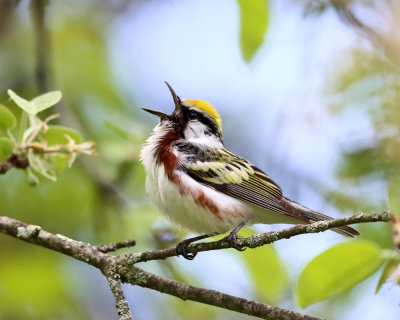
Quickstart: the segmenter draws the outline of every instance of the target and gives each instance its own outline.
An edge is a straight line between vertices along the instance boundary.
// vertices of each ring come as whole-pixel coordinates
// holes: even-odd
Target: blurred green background
[[[63,98],[56,111],[61,113],[60,123],[80,130],[86,139],[95,141],[98,158],[81,156],[72,169],[59,173],[57,182],[43,181],[37,188],[28,187],[22,171],[13,170],[0,177],[0,214],[41,226],[48,231],[95,244],[134,238],[138,245],[127,252],[167,247],[188,236],[161,217],[147,200],[144,189],[144,171],[138,160],[139,149],[156,123],[155,119],[141,111],[140,107],[153,107],[168,113],[173,110],[173,102],[163,80],[168,81],[180,96],[208,101],[218,109],[223,120],[225,144],[230,150],[252,161],[278,182],[288,196],[308,206],[333,216],[358,212],[379,212],[387,208],[387,183],[398,166],[400,153],[400,84],[399,80],[400,52],[400,6],[397,1],[284,0],[280,1],[177,1],[123,1],[12,1],[0,0],[0,102],[18,114],[18,110],[5,93],[10,88],[27,99],[54,88],[63,91]],[[377,275],[346,292],[302,310],[297,306],[292,290],[296,277],[309,260],[332,245],[347,239],[330,232],[281,241],[275,245],[239,253],[232,250],[202,253],[192,262],[181,258],[141,264],[144,269],[181,281],[331,319],[399,319],[400,288],[389,283],[375,296]],[[113,298],[106,281],[97,270],[61,255],[0,234],[0,319],[117,319]],[[123,286],[135,319],[246,319],[251,317],[191,302],[186,302],[141,288]],[[372,239],[384,248],[391,245],[390,226],[376,223],[358,226],[363,238]],[[272,230],[283,226],[255,226],[257,232]]]

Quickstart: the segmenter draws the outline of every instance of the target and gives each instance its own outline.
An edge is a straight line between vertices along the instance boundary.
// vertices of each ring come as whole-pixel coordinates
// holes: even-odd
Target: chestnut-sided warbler
[[[193,259],[194,255],[186,252],[187,245],[194,241],[233,230],[227,238],[233,248],[243,250],[236,242],[237,232],[244,226],[258,223],[269,224],[279,223],[292,224],[306,224],[332,218],[310,209],[283,196],[281,188],[267,175],[253,164],[225,149],[223,141],[221,119],[218,113],[209,103],[199,100],[189,100],[178,97],[170,85],[166,83],[173,97],[175,109],[171,115],[154,110],[142,108],[146,111],[159,117],[159,121],[141,151],[141,160],[146,172],[146,190],[149,197],[158,209],[171,220],[187,230],[202,235],[197,237],[185,240],[176,246],[177,253],[188,259]],[[351,227],[345,226],[333,230],[344,235],[352,237],[360,234]]]

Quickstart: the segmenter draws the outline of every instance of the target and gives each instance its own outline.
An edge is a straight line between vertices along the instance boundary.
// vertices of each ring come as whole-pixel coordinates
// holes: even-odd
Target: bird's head
[[[222,143],[222,122],[218,113],[214,107],[205,101],[199,100],[191,100],[180,98],[175,92],[170,85],[166,82],[174,100],[175,108],[172,114],[168,115],[162,112],[151,109],[143,108],[142,109],[160,118],[160,125],[170,126],[174,130],[182,135],[182,138],[190,140],[203,139],[216,139]]]

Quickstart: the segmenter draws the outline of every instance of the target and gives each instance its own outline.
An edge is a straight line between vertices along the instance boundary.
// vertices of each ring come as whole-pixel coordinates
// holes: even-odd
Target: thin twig
[[[126,240],[118,242],[114,242],[104,245],[100,246],[96,246],[97,250],[102,251],[100,252],[106,253],[113,252],[122,248],[126,248],[135,246],[136,244],[136,240]]]
[[[37,121],[39,122],[34,130],[31,134],[26,143],[23,140],[22,144],[23,146],[32,144],[32,143],[34,140],[38,135],[42,129],[45,124],[45,123],[40,120],[37,116],[35,116]]]
[[[125,298],[122,288],[121,283],[121,278],[120,274],[115,271],[115,263],[108,267],[104,273],[108,281],[111,290],[114,296],[115,304],[120,320],[133,320],[129,307],[128,303]]]
[[[383,213],[371,214],[358,213],[352,216],[341,218],[317,222],[307,225],[299,225],[281,230],[258,234],[252,236],[244,239],[238,239],[238,244],[243,247],[255,248],[267,244],[283,239],[287,239],[297,235],[311,233],[316,233],[328,230],[329,229],[357,223],[378,222],[390,222],[393,216],[390,212],[384,211]],[[131,263],[135,263],[153,260],[165,259],[171,257],[177,256],[175,248],[170,248],[168,249],[156,250],[130,254],[125,255],[127,259],[130,259]],[[186,248],[186,251],[190,253],[196,253],[206,251],[217,250],[231,248],[227,241],[214,241],[212,242],[198,243],[192,244]]]
[[[26,153],[30,150],[33,150],[38,153],[47,153],[51,154],[64,153],[68,154],[75,153],[82,153],[90,155],[97,155],[96,151],[94,150],[95,142],[91,141],[86,141],[77,145],[73,140],[69,144],[49,146],[42,144],[38,142],[34,142],[19,149],[20,153]]]

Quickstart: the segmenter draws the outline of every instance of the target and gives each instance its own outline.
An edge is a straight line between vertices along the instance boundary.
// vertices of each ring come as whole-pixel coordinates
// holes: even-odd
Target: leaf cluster
[[[59,117],[59,114],[53,114],[42,120],[37,114],[50,108],[59,102],[62,96],[60,91],[52,91],[41,95],[31,100],[27,100],[21,97],[11,90],[8,91],[9,96],[21,110],[21,116],[18,122],[12,111],[4,105],[0,105],[0,169],[0,173],[4,173],[12,167],[20,168],[25,170],[28,183],[32,185],[36,185],[40,182],[36,175],[39,174],[44,177],[51,180],[56,181],[56,169],[62,170],[71,167],[77,157],[80,153],[91,155],[95,155],[94,146],[94,142],[88,141],[84,142],[80,133],[73,129],[62,126],[48,124],[53,120]]]

